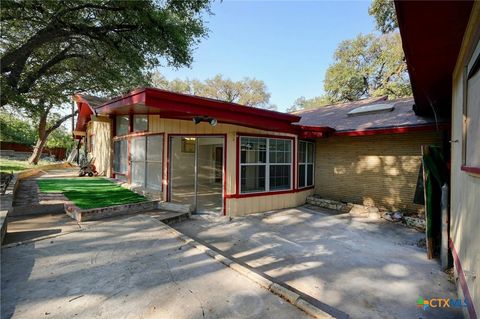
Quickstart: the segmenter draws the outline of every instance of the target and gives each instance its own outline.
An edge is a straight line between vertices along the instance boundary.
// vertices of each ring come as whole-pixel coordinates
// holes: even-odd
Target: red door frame
[[[166,135],[167,147],[166,170],[166,191],[166,201],[170,202],[171,200],[170,178],[171,172],[171,166],[170,159],[171,149],[170,137],[222,137],[224,141],[223,145],[224,149],[223,177],[222,205],[223,215],[226,215],[226,195],[227,161],[227,133],[209,134],[198,134],[192,133],[188,134],[174,133],[173,134],[167,133]]]

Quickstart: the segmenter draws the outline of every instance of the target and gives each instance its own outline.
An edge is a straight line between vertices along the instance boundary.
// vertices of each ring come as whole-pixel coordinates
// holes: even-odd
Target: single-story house
[[[75,136],[86,138],[89,150],[99,172],[145,190],[162,200],[192,205],[197,211],[214,211],[233,216],[300,205],[313,193],[313,140],[304,140],[301,128],[292,124],[300,120],[299,116],[266,110],[210,99],[149,88],[142,88],[99,105],[92,106],[87,96],[75,95],[79,113],[76,125]],[[315,127],[315,133],[320,135],[332,129]],[[308,161],[303,158],[307,151],[310,155]]]
[[[429,116],[437,114],[451,118],[450,159],[450,188],[449,247],[454,261],[455,277],[460,298],[466,301],[465,318],[477,319],[480,309],[480,1],[415,2],[395,0],[396,11],[414,97],[418,114]]]
[[[302,205],[308,196],[317,193],[325,197],[393,210],[421,211],[422,205],[412,204],[421,161],[421,144],[440,144],[445,140],[444,131],[448,126],[438,120],[416,116],[412,108],[414,104],[411,98],[389,101],[384,97],[369,99],[290,114],[255,108],[226,102],[151,88],[143,88],[103,103],[88,96],[75,95],[79,112],[75,133],[78,138],[84,138],[98,171],[102,174],[124,182],[161,200],[193,205],[194,210],[216,212],[234,216]]]

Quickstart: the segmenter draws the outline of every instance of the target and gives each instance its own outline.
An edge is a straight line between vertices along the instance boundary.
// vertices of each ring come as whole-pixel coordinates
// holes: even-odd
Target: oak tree
[[[38,119],[38,142],[30,160],[35,163],[49,134],[72,115],[61,115],[52,121],[50,117],[52,110],[61,109],[72,93],[79,91],[106,95],[117,94],[145,83],[144,74],[146,70],[165,64],[177,67],[191,65],[193,48],[208,32],[204,24],[205,12],[209,13],[211,0],[167,0],[163,1],[151,0],[61,0],[3,0],[0,16],[2,23],[0,58],[1,84],[1,104],[23,109]]]

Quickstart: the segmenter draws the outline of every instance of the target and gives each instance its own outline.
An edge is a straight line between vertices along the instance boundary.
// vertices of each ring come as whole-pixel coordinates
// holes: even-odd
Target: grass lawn
[[[37,180],[40,191],[44,193],[61,192],[78,207],[82,209],[86,209],[97,208],[130,203],[146,201],[146,198],[120,186],[104,178],[86,177],[84,178],[58,179],[39,179]]]
[[[11,172],[15,173],[26,169],[33,168],[37,166],[47,165],[48,164],[52,164],[52,162],[45,161],[41,161],[36,165],[31,165],[26,161],[17,160],[13,160],[2,158],[0,160],[0,172],[11,173]]]

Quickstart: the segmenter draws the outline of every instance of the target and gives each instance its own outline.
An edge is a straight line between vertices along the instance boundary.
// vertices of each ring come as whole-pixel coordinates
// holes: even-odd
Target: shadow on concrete
[[[287,284],[309,296],[349,314],[354,318],[461,318],[461,309],[434,309],[426,313],[415,305],[419,297],[432,298],[439,296],[447,298],[456,298],[455,287],[448,279],[447,275],[441,271],[437,261],[427,260],[424,249],[417,246],[417,242],[425,235],[414,230],[380,220],[361,218],[352,218],[349,214],[337,215],[301,207],[262,214],[256,214],[234,219],[194,217],[190,220],[174,225],[176,229],[197,238],[276,280]]]
[[[54,318],[84,318],[103,317],[114,318],[165,317],[169,318],[242,317],[248,318],[265,317],[285,318],[306,317],[303,312],[199,251],[183,243],[170,233],[161,229],[157,222],[152,222],[152,218],[144,216],[135,216],[93,225],[88,230],[14,247],[2,249],[1,318],[35,318],[47,316]]]

